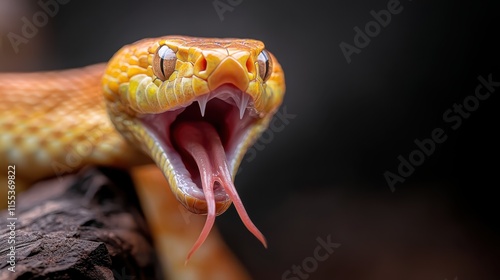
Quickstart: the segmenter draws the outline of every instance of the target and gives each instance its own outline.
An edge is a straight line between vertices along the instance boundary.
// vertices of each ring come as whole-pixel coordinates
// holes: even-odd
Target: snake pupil
[[[163,65],[164,65],[164,58],[161,58],[160,63],[161,67],[160,68],[162,75],[162,77],[165,77],[165,73]]]

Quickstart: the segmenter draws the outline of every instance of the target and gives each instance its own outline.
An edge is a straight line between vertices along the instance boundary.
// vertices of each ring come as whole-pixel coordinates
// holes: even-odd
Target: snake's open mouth
[[[172,167],[176,185],[183,194],[197,199],[203,202],[205,198],[202,185],[200,165],[195,160],[199,157],[190,153],[186,148],[196,142],[204,147],[210,158],[216,158],[222,156],[211,152],[215,147],[213,141],[220,141],[225,155],[225,162],[229,171],[234,170],[235,158],[239,152],[239,146],[243,141],[251,125],[257,121],[256,115],[253,108],[253,103],[249,95],[229,85],[225,85],[213,91],[200,96],[186,104],[160,114],[145,115],[141,117],[143,123],[161,145],[167,155]],[[224,204],[230,200],[229,195],[221,185],[221,181],[214,181],[214,189],[215,202]],[[187,205],[193,212],[206,213],[202,205]],[[218,209],[217,214],[221,214],[225,209]],[[195,134],[201,134],[201,138],[195,139]],[[193,127],[186,132],[188,125]]]
[[[232,175],[250,130],[259,120],[258,115],[255,111],[251,97],[232,85],[224,85],[213,91],[200,96],[188,103],[163,113],[142,116],[141,121],[156,141],[170,163],[172,178],[167,178],[172,186],[177,186],[174,191],[181,202],[192,212],[203,214],[207,214],[207,221],[201,235],[190,254],[199,247],[207,236],[215,220],[215,216],[222,213],[233,203],[246,227],[259,239],[265,244],[265,239],[251,221],[246,212],[233,184]]]

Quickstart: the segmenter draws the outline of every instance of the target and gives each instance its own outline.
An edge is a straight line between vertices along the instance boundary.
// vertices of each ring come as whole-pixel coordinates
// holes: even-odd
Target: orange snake
[[[0,175],[0,179],[7,174],[7,165],[16,165],[16,183],[18,187],[28,186],[41,179],[74,172],[87,165],[104,165],[128,168],[154,161],[163,174],[177,200],[191,212],[208,215],[202,232],[189,253],[187,259],[202,244],[213,226],[216,215],[223,213],[233,203],[245,226],[266,246],[265,238],[249,218],[235,189],[233,182],[237,170],[246,151],[267,127],[272,117],[282,102],[285,90],[284,72],[275,57],[265,49],[262,42],[249,39],[231,39],[167,36],[158,38],[145,39],[121,48],[107,64],[100,64],[76,69],[36,73],[6,73],[0,75],[0,165],[5,175]]]

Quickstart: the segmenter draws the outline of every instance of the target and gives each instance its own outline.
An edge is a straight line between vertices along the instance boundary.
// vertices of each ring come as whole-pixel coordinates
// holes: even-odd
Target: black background
[[[338,44],[345,42],[352,45],[356,26],[362,29],[372,18],[369,11],[386,9],[388,1],[257,1],[243,0],[220,18],[211,1],[93,1],[71,0],[27,43],[19,46],[20,52],[16,54],[6,36],[10,32],[21,34],[20,16],[30,17],[40,9],[36,1],[5,1],[26,3],[26,9],[4,14],[0,70],[42,70],[78,67],[108,60],[119,47],[142,38],[173,34],[197,36],[254,38],[262,40],[283,66],[286,76],[287,91],[284,103],[287,112],[297,116],[281,131],[273,133],[273,138],[251,163],[244,160],[235,184],[251,217],[268,239],[269,249],[265,250],[244,228],[233,208],[216,220],[227,242],[256,279],[282,279],[283,272],[313,256],[318,237],[341,244],[329,258],[307,275],[309,279],[498,279],[500,273],[497,181],[498,163],[498,94],[500,87],[486,100],[455,130],[443,118],[444,112],[474,93],[479,77],[492,74],[493,80],[500,81],[498,5],[491,1],[466,2],[401,0],[402,11],[393,18],[348,64]],[[416,147],[413,140],[429,138],[434,128],[443,128],[448,138],[402,183],[397,183],[393,193],[384,177],[384,171],[397,172],[399,154],[406,158]]]

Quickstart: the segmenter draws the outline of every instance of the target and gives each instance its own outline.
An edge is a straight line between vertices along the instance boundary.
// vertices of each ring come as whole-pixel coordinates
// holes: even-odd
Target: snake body
[[[168,36],[157,38],[145,39],[121,48],[107,64],[99,64],[76,69],[35,73],[5,73],[0,75],[0,167],[7,171],[7,165],[16,165],[17,187],[28,186],[41,179],[74,172],[87,165],[103,165],[127,168],[153,161],[161,171],[176,198],[185,208],[194,213],[207,215],[205,226],[187,258],[203,243],[210,231],[216,215],[221,214],[233,203],[246,227],[265,245],[265,239],[249,218],[233,184],[235,174],[246,151],[266,128],[283,99],[285,89],[284,72],[275,57],[265,49],[261,41],[249,39],[200,38],[181,36]]]

